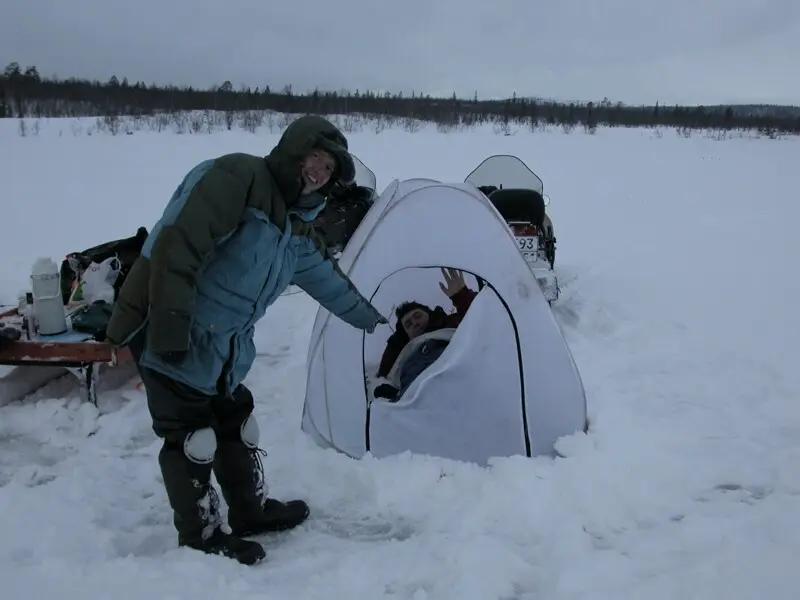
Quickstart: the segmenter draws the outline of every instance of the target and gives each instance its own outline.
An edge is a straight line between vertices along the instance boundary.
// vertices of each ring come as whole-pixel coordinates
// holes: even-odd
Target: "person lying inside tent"
[[[439,283],[441,289],[451,299],[456,311],[448,315],[440,305],[433,309],[423,304],[413,301],[403,303],[395,311],[398,326],[388,340],[377,372],[378,384],[374,391],[374,397],[396,402],[419,374],[435,362],[447,347],[457,327],[462,321],[477,293],[466,286],[463,273],[455,269],[442,268],[445,283]]]

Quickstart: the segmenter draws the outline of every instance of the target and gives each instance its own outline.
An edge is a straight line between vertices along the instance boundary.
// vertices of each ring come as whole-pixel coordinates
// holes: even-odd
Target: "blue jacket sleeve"
[[[384,324],[388,321],[361,295],[350,280],[341,270],[324,248],[320,248],[312,237],[306,237],[301,244],[296,270],[292,283],[300,287],[326,309],[344,321],[355,327],[371,333],[378,324]]]

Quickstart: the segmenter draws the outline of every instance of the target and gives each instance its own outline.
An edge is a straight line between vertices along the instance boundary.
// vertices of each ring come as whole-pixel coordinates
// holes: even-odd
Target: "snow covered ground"
[[[592,422],[592,432],[562,440],[562,460],[503,459],[488,469],[419,456],[357,461],[316,447],[300,430],[307,343],[317,305],[303,294],[282,297],[259,326],[259,359],[247,383],[255,390],[271,488],[278,497],[304,496],[312,506],[313,518],[297,530],[267,539],[268,560],[255,568],[177,548],[156,460],[159,444],[151,431],[143,395],[132,385],[102,395],[99,411],[81,402],[67,380],[55,382],[27,401],[0,407],[0,596],[10,599],[217,599],[221,598],[477,600],[546,599],[795,599],[800,585],[800,382],[797,311],[800,205],[796,202],[800,140],[681,138],[674,131],[600,130],[595,136],[554,132],[497,136],[490,129],[442,135],[431,127],[419,132],[363,130],[350,136],[353,151],[377,173],[380,190],[394,177],[428,177],[459,181],[486,156],[497,152],[517,154],[543,177],[558,240],[557,268],[564,290],[555,310],[585,381]],[[235,150],[266,154],[279,133],[234,131],[200,135],[142,132],[131,135],[88,134],[72,120],[41,122],[39,131],[20,138],[16,121],[0,121],[0,195],[2,203],[0,302],[13,303],[38,255],[61,256],[152,224],[185,171],[201,159]]]

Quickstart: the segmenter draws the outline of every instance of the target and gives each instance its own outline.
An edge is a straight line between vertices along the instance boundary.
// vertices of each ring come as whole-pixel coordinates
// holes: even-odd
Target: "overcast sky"
[[[192,0],[8,0],[0,19],[0,61],[37,66],[43,76],[77,76],[107,80],[112,74],[135,81],[213,86],[229,80],[238,88],[241,84],[279,88],[290,82],[297,93],[313,89],[368,89],[466,96],[505,97],[513,93],[561,99],[622,101],[626,103],[688,103],[699,104],[751,102],[800,104],[800,0],[227,0],[210,3]]]

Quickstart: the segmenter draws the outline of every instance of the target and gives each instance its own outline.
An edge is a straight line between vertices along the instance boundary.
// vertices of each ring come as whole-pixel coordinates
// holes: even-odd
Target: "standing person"
[[[306,520],[310,510],[303,500],[281,502],[268,496],[259,454],[259,429],[255,418],[253,393],[242,383],[254,362],[256,351],[253,339],[255,325],[290,283],[295,283],[343,321],[369,332],[387,320],[358,292],[327,253],[324,242],[310,225],[324,205],[325,192],[338,181],[348,183],[356,176],[345,136],[325,118],[306,115],[293,122],[267,157],[236,153],[201,162],[188,173],[173,194],[122,286],[107,329],[108,338],[117,345],[128,345],[141,373],[155,434],[163,439],[159,462],[180,545],[254,564],[266,556],[262,545],[242,537],[291,528]],[[229,508],[228,521],[232,534],[222,531],[218,497],[210,479],[213,470]]]

